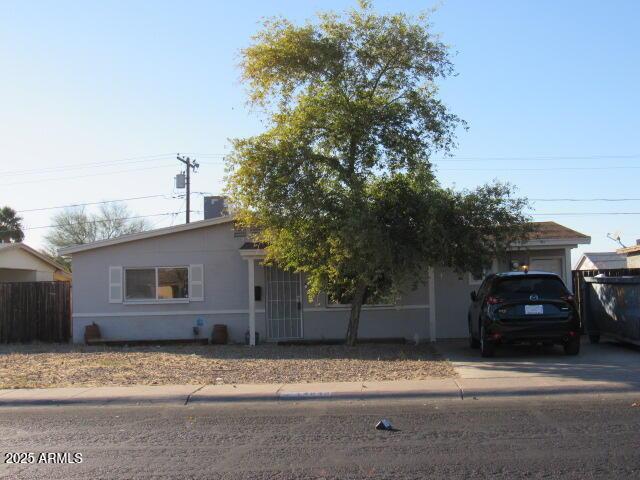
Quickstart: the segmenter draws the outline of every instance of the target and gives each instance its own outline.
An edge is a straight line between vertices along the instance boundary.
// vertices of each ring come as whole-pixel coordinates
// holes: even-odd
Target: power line
[[[93,177],[97,176],[112,175],[144,170],[148,170],[147,166],[141,168],[137,168],[88,174],[81,175],[38,179],[0,184],[0,186],[7,186],[7,187],[26,184],[37,183]],[[578,167],[534,168],[512,168],[506,169],[506,173],[527,172],[562,171],[573,171],[596,170],[604,171],[609,170],[640,169],[640,166],[615,166],[611,167]],[[437,170],[441,172],[446,171],[475,172],[486,172],[490,169],[484,168],[477,169],[471,168],[446,168]],[[174,164],[163,164],[154,166],[154,168],[164,168],[176,165]],[[200,162],[205,165],[212,165],[221,164],[220,162]]]
[[[41,168],[27,170],[9,171],[0,172],[1,176],[15,176],[33,174],[48,173],[93,167],[105,167],[117,165],[124,163],[130,164],[135,163],[151,162],[175,157],[176,153],[161,154],[126,158],[116,160],[102,161],[63,165]],[[225,157],[227,154],[220,153],[216,154],[211,153],[209,154],[202,154],[203,157],[210,158]],[[211,161],[210,164],[223,163]]]
[[[230,154],[228,153],[230,152],[224,153],[209,153],[189,152],[183,152],[183,154],[188,155],[196,155],[200,157],[224,157]]]
[[[533,213],[529,215],[536,216],[582,216],[605,215],[640,215],[640,212],[552,212],[548,213]]]
[[[529,161],[585,160],[602,159],[640,159],[640,154],[631,154],[629,155],[594,155],[572,156],[466,156],[440,157],[434,157],[429,160],[433,161],[444,162],[489,161],[512,161],[516,160]],[[145,162],[174,157],[177,152],[170,152],[168,153],[130,157],[114,160],[70,164],[26,170],[0,172],[0,175],[16,175],[44,173],[49,172],[92,167],[93,166],[103,166],[116,165],[122,163],[136,163]],[[227,156],[230,153],[211,153],[185,152],[186,155],[196,155],[200,157],[218,158]]]
[[[105,172],[68,177],[60,177],[48,178],[32,180],[17,182],[13,182],[4,184],[0,184],[0,186],[11,186],[25,184],[46,182],[60,180],[66,180],[84,178],[97,176],[110,175],[135,171],[148,170],[148,167],[139,168],[122,170],[115,171]],[[154,166],[154,168],[165,168],[170,166],[175,167],[175,164],[168,164],[158,165]]]
[[[144,199],[164,197],[166,200],[184,198],[184,194],[175,193],[170,195],[164,194],[150,195],[146,196],[132,197],[108,200],[88,202],[71,204],[49,207],[21,210],[16,211],[16,213],[24,213],[57,209],[70,208],[111,203]],[[204,192],[198,191],[191,193],[198,195],[215,195],[211,192]]]
[[[75,164],[70,164],[52,167],[17,171],[10,171],[0,172],[0,175],[12,176],[15,175],[31,174],[44,173],[74,169],[91,167],[116,165],[122,163],[137,163],[153,161],[161,159],[170,158],[172,154],[159,154],[140,157],[131,157],[118,160],[106,161],[91,162]]]
[[[125,163],[138,163],[151,162],[170,158],[175,154],[170,153],[136,157],[124,158],[119,160],[92,162],[63,165],[54,167],[15,171],[0,172],[1,176],[10,176],[33,175],[58,172],[95,167],[99,168],[113,166]],[[581,156],[513,157],[451,157],[431,158],[431,162],[499,161],[510,161],[517,160],[540,161],[575,160],[600,159],[633,159],[640,158],[640,155],[597,155],[595,156]],[[587,167],[579,166],[577,167],[554,167],[532,168],[509,168],[508,171],[535,171],[558,170],[602,170],[635,169],[640,168],[636,166],[621,166]],[[205,153],[196,155],[209,159],[226,157],[228,153]],[[470,168],[446,168],[439,171],[486,171],[487,168],[476,169]],[[70,178],[82,178],[82,176],[64,177],[49,179],[41,179],[24,182],[14,183],[13,184],[29,183]],[[210,160],[201,163],[212,165],[225,164],[221,161]],[[106,172],[103,174],[121,173],[117,172]],[[11,184],[2,184],[2,186]]]
[[[591,170],[613,170],[636,169],[640,169],[640,166],[635,165],[633,166],[617,166],[595,167],[554,167],[532,168],[507,168],[501,169],[504,173],[517,172],[547,171],[568,171]],[[438,169],[438,171],[464,171],[485,172],[488,170],[494,170],[497,168],[448,168],[444,169]]]
[[[149,230],[151,230],[156,229],[159,224],[166,220],[166,217],[164,217],[152,224]],[[169,217],[171,220],[171,225],[169,226],[173,226],[173,224],[179,212],[178,213],[174,213]]]
[[[102,223],[113,221],[130,220],[143,218],[147,218],[172,215],[176,216],[185,211],[176,211],[157,214],[141,215],[128,217],[124,217],[112,219],[96,220],[67,224],[64,226],[72,226]],[[640,212],[549,212],[547,213],[532,213],[531,216],[555,216],[562,215],[569,216],[573,215],[577,216],[592,215],[640,215]],[[48,225],[22,228],[22,230],[30,230],[59,227],[64,225],[56,224]],[[192,213],[202,213],[202,211],[192,211]]]
[[[178,196],[174,197],[169,197],[164,194],[159,194],[157,195],[153,195],[134,197],[130,197],[126,198],[109,200],[90,202],[71,204],[49,207],[36,208],[34,209],[18,210],[17,213],[23,213],[41,211],[57,209],[70,208],[102,204],[119,202],[122,201],[130,201],[153,198],[165,197],[166,199],[179,198]]]
[[[171,222],[170,226],[173,226],[177,217],[177,215],[176,215],[172,217],[171,218]],[[181,209],[185,209],[186,207],[186,195],[182,204]]]
[[[109,222],[111,221],[130,220],[144,218],[173,215],[177,215],[184,212],[180,211],[175,212],[169,212],[157,214],[143,215],[110,219],[96,220],[81,222],[72,223],[64,225],[57,224],[40,226],[32,227],[22,228],[22,230],[31,230],[47,228],[53,228],[63,226],[72,226],[92,224]]]
[[[15,211],[18,213],[25,213],[58,209],[70,208],[120,202],[127,201],[131,201],[154,198],[165,198],[166,200],[184,198],[184,194],[175,194],[171,195],[163,194],[156,195],[140,196],[99,201],[87,202],[55,206],[21,210]],[[599,201],[606,202],[615,202],[640,201],[640,198],[528,198],[533,202],[595,202]],[[192,192],[193,194],[202,195],[215,195],[211,192]]]
[[[640,198],[529,198],[529,200],[536,202],[594,202],[598,201],[607,202],[617,202],[636,201],[640,201]]]
[[[512,161],[516,160],[521,161],[546,161],[569,160],[591,160],[614,159],[640,159],[640,154],[630,154],[628,155],[595,155],[573,156],[488,156],[484,157],[480,156],[464,156],[442,157],[435,157],[430,160],[437,161]]]

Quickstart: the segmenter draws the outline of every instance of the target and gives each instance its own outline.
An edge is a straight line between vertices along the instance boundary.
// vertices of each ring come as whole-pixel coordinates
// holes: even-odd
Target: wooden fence
[[[0,283],[0,343],[41,341],[46,342],[69,342],[71,331],[71,286],[69,282],[57,282],[24,282]]]

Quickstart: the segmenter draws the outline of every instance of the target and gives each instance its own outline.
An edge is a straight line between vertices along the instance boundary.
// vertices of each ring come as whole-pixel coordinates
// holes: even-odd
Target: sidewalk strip
[[[629,394],[640,395],[640,378],[634,377],[621,381],[611,381],[557,378],[552,376],[539,377],[466,379],[455,378],[409,381],[341,382],[333,383],[291,384],[222,384],[147,386],[142,385],[125,387],[78,387],[43,389],[22,389],[0,390],[0,406],[93,405],[124,405],[169,404],[184,406],[199,403],[285,401],[339,401],[384,399],[459,400],[482,398],[519,397],[583,394],[597,395],[610,394]]]

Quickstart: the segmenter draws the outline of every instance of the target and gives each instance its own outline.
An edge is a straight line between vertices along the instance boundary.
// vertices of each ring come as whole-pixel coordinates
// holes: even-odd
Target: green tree
[[[267,243],[267,261],[305,274],[310,298],[322,292],[352,305],[346,340],[351,346],[356,342],[361,306],[370,298],[391,293],[423,279],[428,266],[439,265],[478,272],[511,242],[525,235],[524,200],[515,198],[511,186],[498,183],[460,192],[440,187],[432,172],[430,157],[436,152],[447,154],[455,145],[455,132],[466,125],[439,100],[435,81],[453,73],[447,48],[432,34],[426,16],[377,15],[366,1],[359,8],[341,15],[333,13],[320,14],[316,21],[299,26],[281,18],[267,20],[249,47],[242,52],[242,71],[252,105],[265,111],[267,130],[260,135],[233,141],[234,151],[228,160],[228,190],[241,224],[259,228],[256,240]]]
[[[52,220],[54,225],[45,238],[45,253],[63,265],[70,267],[70,262],[57,254],[59,248],[113,238],[123,235],[144,231],[149,228],[148,223],[143,219],[132,219],[133,215],[124,203],[102,204],[96,214],[89,213],[83,208],[71,208],[63,210],[54,216]]]
[[[24,238],[24,234],[22,230],[22,218],[18,216],[16,211],[6,205],[5,207],[0,208],[0,243],[17,242],[21,242]]]

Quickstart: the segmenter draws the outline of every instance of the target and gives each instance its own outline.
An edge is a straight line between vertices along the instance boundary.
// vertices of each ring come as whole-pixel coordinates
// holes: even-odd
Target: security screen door
[[[302,312],[301,279],[299,274],[281,270],[276,267],[265,266],[266,296],[266,318],[268,338],[273,340],[294,339],[299,339],[303,337],[302,322]]]

